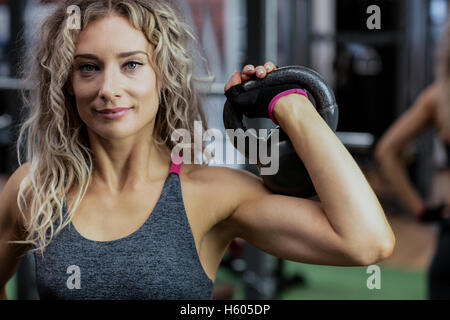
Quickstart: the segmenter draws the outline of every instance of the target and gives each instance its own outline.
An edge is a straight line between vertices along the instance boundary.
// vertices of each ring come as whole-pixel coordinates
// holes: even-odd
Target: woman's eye
[[[79,66],[79,68],[78,69],[82,71],[89,72],[93,71],[95,70],[95,66],[91,64],[86,64]],[[90,68],[92,69],[89,69]]]
[[[79,70],[83,72],[88,73],[95,71],[97,69],[96,65],[90,64],[83,64],[78,67],[78,71]],[[131,61],[126,63],[125,62],[124,66],[128,67],[128,70],[133,71],[137,69],[138,65],[142,65],[144,64],[135,61]]]
[[[138,64],[139,65],[143,65],[141,63],[134,61],[130,61],[132,62],[127,62],[125,65],[129,67],[129,71],[130,70],[132,70],[132,71],[136,69],[137,69]],[[135,67],[131,67],[130,69],[130,66],[134,66]]]

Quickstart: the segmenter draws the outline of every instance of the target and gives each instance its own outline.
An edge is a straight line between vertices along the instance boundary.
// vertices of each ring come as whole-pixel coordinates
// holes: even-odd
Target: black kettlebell
[[[336,131],[338,120],[338,109],[333,91],[318,73],[308,68],[301,66],[286,66],[274,70],[262,79],[256,78],[240,84],[239,91],[249,93],[259,91],[264,88],[286,84],[293,84],[307,91],[308,95],[313,98],[312,102],[318,112],[332,130]],[[258,143],[256,163],[264,183],[273,193],[299,197],[309,198],[316,195],[316,191],[308,173],[302,161],[297,155],[295,150],[288,137],[278,125],[279,135],[279,168],[277,173],[268,175],[262,174],[262,169],[271,166],[260,159],[259,145]],[[223,117],[225,129],[233,129],[234,137],[228,135],[236,149],[242,152],[238,147],[239,138],[245,140],[245,150],[244,155],[248,160],[255,155],[249,155],[251,135],[249,139],[245,139],[247,128],[242,110],[239,106],[235,106],[227,100],[224,106]],[[268,157],[270,154],[273,132],[265,139],[267,143]],[[249,130],[253,135],[253,142],[264,138],[256,135],[256,130]],[[235,130],[242,129],[242,131]]]

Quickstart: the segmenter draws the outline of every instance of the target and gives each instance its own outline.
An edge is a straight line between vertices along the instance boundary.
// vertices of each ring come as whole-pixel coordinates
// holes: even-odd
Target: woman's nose
[[[113,67],[108,67],[110,68],[105,68],[104,77],[103,76],[103,81],[99,90],[99,97],[102,99],[111,101],[116,99],[121,96],[120,95],[120,91],[118,87],[118,83],[119,79]]]

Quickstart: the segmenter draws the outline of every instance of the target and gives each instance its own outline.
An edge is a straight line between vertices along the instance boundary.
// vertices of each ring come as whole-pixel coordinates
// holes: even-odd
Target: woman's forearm
[[[289,95],[280,99],[274,109],[275,116],[283,129],[288,135],[297,153],[304,163],[310,175],[322,204],[324,210],[331,225],[337,234],[350,243],[356,248],[361,245],[370,247],[370,243],[390,247],[394,239],[392,231],[385,217],[384,212],[376,196],[356,162],[334,133],[320,116],[309,101],[301,95]]]
[[[377,157],[383,175],[393,188],[397,196],[401,203],[412,215],[417,216],[423,208],[423,202],[418,192],[411,182],[406,170],[398,156],[391,152],[389,152]]]

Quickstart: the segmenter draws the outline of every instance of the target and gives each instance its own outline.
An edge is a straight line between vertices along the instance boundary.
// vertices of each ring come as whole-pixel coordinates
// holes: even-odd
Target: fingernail
[[[261,76],[262,75],[264,74],[264,70],[262,69],[258,69],[257,71],[257,75]]]
[[[272,69],[270,65],[265,65],[265,69],[268,71],[272,71],[270,70]]]
[[[246,69],[246,71],[253,71],[254,69],[254,67],[252,66],[247,66]]]

